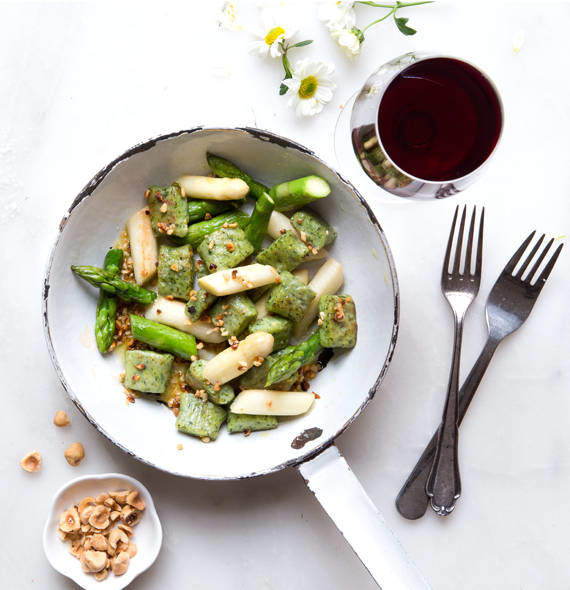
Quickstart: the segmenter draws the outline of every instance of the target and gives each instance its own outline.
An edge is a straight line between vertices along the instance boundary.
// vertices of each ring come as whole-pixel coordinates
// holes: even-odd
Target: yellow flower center
[[[277,38],[285,33],[285,31],[282,27],[278,26],[273,28],[266,34],[265,39],[266,44],[271,45],[275,42]]]
[[[318,85],[318,81],[316,77],[311,75],[302,79],[300,84],[298,92],[299,97],[305,99],[311,98],[315,93],[317,89]]]

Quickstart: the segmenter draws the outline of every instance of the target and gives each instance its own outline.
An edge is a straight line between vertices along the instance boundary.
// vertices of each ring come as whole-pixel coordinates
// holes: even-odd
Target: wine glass
[[[345,123],[342,142],[346,143],[346,126],[350,129],[351,148],[360,165],[373,182],[396,196],[423,198],[444,198],[462,191],[476,180],[496,149],[503,128],[503,107],[498,91],[487,75],[470,63],[456,58],[429,53],[411,52],[398,57],[379,67],[367,80],[353,99],[352,107],[344,107],[350,114],[350,123]],[[337,156],[341,158],[338,148],[342,126],[337,124],[336,136]]]

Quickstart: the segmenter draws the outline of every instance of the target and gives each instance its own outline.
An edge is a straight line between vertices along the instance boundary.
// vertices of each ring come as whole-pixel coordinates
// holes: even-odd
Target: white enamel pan
[[[44,321],[47,344],[57,373],[70,398],[98,431],[127,453],[152,466],[185,477],[220,480],[259,476],[294,466],[383,590],[412,590],[429,588],[426,582],[404,552],[333,442],[356,418],[378,391],[392,356],[398,329],[398,284],[391,253],[379,223],[361,195],[337,173],[303,146],[268,132],[247,128],[226,129],[202,127],[165,135],[133,147],[96,174],[76,198],[61,221],[59,233],[49,259],[44,286]],[[307,415],[281,422],[278,429],[245,437],[221,433],[217,441],[209,445],[176,432],[172,413],[162,405],[141,398],[128,407],[118,376],[122,369],[116,355],[100,356],[94,344],[92,334],[97,291],[76,278],[69,269],[71,264],[100,264],[127,218],[143,205],[143,191],[151,184],[167,184],[184,172],[208,173],[205,155],[208,151],[228,158],[268,185],[311,174],[323,176],[332,186],[332,194],[314,207],[340,234],[330,253],[342,263],[346,277],[343,291],[351,294],[356,302],[359,322],[358,345],[350,352],[336,355],[311,384],[320,397]],[[178,443],[184,443],[184,451],[177,450]]]

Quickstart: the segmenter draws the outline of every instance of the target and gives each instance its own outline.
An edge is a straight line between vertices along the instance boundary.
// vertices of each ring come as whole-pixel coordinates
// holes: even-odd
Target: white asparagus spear
[[[245,373],[253,364],[256,359],[264,359],[272,352],[274,340],[271,334],[264,332],[254,332],[238,343],[237,349],[229,347],[218,354],[212,359],[205,364],[203,371],[203,378],[214,384],[216,383],[223,384]]]
[[[314,394],[311,392],[287,391],[263,390],[244,390],[237,395],[230,407],[230,411],[237,414],[267,415],[284,416],[293,416],[302,414],[308,411],[314,402]]]
[[[209,322],[203,321],[198,321],[192,322],[185,313],[185,304],[180,301],[169,300],[159,296],[145,312],[147,318],[175,328],[193,335],[199,340],[209,343],[221,343],[227,339],[220,334],[220,331]]]
[[[343,275],[341,263],[330,257],[320,268],[307,286],[314,291],[316,295],[308,307],[304,317],[298,322],[294,326],[293,334],[295,338],[301,338],[317,315],[318,309],[318,302],[322,295],[334,294],[339,290],[343,283]]]
[[[131,254],[136,284],[142,285],[153,277],[157,273],[158,252],[157,240],[153,233],[151,224],[150,217],[147,213],[147,208],[143,208],[131,216],[127,222],[126,229],[129,237]]]
[[[265,317],[269,314],[266,307],[266,303],[269,296],[269,292],[266,292],[255,304],[255,306],[258,314],[256,319],[261,319]],[[292,274],[300,280],[304,285],[308,284],[309,280],[309,271],[306,269],[297,269]]]
[[[279,274],[275,268],[269,265],[255,264],[240,267],[231,269],[226,269],[201,277],[198,282],[200,287],[217,296],[224,296],[275,283],[279,281]]]
[[[271,238],[276,239],[280,237],[284,233],[287,231],[295,231],[289,217],[278,211],[273,211],[268,222],[267,233]]]
[[[177,179],[177,182],[183,190],[183,193],[188,197],[213,200],[236,200],[244,198],[249,191],[249,186],[243,180],[236,178],[218,178],[205,176],[183,175]]]

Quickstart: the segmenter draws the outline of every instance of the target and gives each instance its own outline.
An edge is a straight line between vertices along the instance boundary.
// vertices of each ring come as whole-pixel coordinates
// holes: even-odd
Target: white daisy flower
[[[297,62],[291,79],[285,79],[282,83],[288,87],[290,95],[289,106],[295,108],[296,116],[311,116],[320,113],[326,104],[331,101],[336,85],[334,81],[334,66],[320,61],[312,61],[308,59],[304,59]]]
[[[281,45],[282,41],[291,39],[297,32],[281,15],[264,11],[262,17],[262,25],[251,31],[257,39],[250,45],[250,51],[258,54],[263,57],[269,56],[275,58],[279,58],[283,53]]]
[[[513,37],[513,51],[515,54],[519,53],[523,46],[525,41],[525,34],[523,30],[518,30]]]
[[[355,57],[360,53],[361,47],[361,42],[363,39],[362,33],[359,34],[358,30],[353,27],[349,29],[345,28],[337,28],[330,31],[331,36],[349,58]]]
[[[341,29],[350,29],[355,25],[356,17],[353,9],[355,2],[350,0],[321,0],[318,13],[320,20],[324,22],[326,27],[330,30]]]
[[[238,31],[242,29],[242,26],[237,23],[236,22],[235,6],[233,2],[227,1],[222,4],[222,5],[218,13],[217,20],[219,27],[228,31]]]

